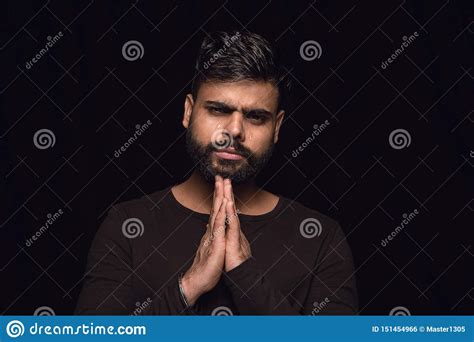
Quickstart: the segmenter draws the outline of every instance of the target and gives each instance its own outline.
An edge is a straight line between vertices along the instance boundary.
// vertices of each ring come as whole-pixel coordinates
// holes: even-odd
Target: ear
[[[194,102],[192,94],[187,94],[185,99],[184,108],[184,112],[182,122],[183,126],[187,129],[189,126],[191,116],[194,104]]]
[[[284,110],[280,110],[276,118],[276,125],[274,133],[274,143],[276,144],[278,142],[279,132],[285,113],[285,111]]]

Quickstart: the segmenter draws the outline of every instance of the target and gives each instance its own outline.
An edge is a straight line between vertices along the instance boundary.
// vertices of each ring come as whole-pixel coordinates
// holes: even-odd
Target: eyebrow
[[[203,105],[207,107],[212,106],[230,113],[238,110],[238,108],[232,105],[228,104],[224,102],[216,101],[205,101]],[[242,110],[243,114],[246,115],[250,113],[254,113],[264,115],[273,116],[272,112],[263,108],[247,108],[243,107]]]

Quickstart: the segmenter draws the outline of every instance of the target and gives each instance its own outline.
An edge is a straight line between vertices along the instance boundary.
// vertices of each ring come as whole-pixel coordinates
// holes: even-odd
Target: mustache
[[[246,158],[247,158],[251,157],[253,153],[248,149],[239,143],[234,141],[234,143],[230,146],[225,147],[228,148],[234,148],[236,153]],[[218,152],[222,149],[216,148],[212,143],[210,144],[209,144],[207,148],[208,152]]]

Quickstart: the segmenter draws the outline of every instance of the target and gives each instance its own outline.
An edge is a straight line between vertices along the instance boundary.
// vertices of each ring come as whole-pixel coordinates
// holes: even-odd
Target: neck
[[[207,182],[199,171],[195,169],[189,178],[185,181],[177,186],[179,192],[186,195],[193,202],[200,207],[202,211],[209,212],[212,206],[213,195],[214,189],[214,185]],[[244,213],[248,211],[253,205],[259,201],[261,195],[262,189],[258,188],[255,182],[255,178],[248,181],[248,182],[237,185],[232,184],[233,191],[237,209]]]

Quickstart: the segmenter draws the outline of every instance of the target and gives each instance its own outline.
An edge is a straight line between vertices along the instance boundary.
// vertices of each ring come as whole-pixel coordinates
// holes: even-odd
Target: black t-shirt
[[[337,222],[318,212],[282,196],[273,210],[263,215],[238,215],[241,227],[251,246],[252,257],[228,272],[223,272],[219,282],[211,291],[201,296],[192,308],[186,308],[180,296],[178,275],[190,268],[210,215],[195,212],[179,203],[169,187],[146,196],[113,206],[96,234],[89,253],[83,287],[74,314],[97,315],[316,315],[349,315],[358,313],[358,302],[352,256],[343,232]]]

